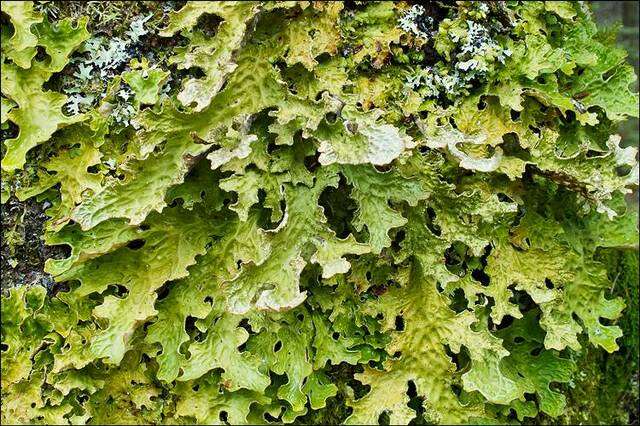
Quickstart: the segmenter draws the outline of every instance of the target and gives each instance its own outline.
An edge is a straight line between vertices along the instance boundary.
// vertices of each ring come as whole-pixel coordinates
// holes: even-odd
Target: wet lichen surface
[[[122,2],[39,1],[2,3],[2,257],[2,423],[95,424],[171,423],[232,424],[638,423],[638,252],[637,151],[615,133],[622,122],[639,114],[634,74],[612,30],[596,27],[587,3],[573,2]]]

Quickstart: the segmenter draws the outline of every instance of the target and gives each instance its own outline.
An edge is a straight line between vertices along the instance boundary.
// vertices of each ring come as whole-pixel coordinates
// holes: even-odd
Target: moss
[[[623,297],[627,305],[622,317],[617,323],[623,330],[624,336],[618,340],[621,350],[611,354],[596,349],[585,343],[583,352],[578,359],[578,375],[568,397],[568,413],[558,422],[565,424],[638,424],[638,407],[640,403],[638,389],[638,355],[640,350],[638,330],[639,300],[638,251],[607,249],[598,253],[599,260],[607,265],[608,275],[613,284],[613,295]]]
[[[54,1],[50,2],[40,2],[39,8],[51,18],[62,19],[69,17],[76,19],[85,16],[95,17],[89,21],[88,30],[93,34],[98,34],[110,37],[123,37],[130,27],[132,22],[142,16],[147,16],[151,14],[150,24],[156,27],[162,24],[166,16],[166,11],[179,9],[185,2],[181,1],[166,1],[162,2],[154,1]]]

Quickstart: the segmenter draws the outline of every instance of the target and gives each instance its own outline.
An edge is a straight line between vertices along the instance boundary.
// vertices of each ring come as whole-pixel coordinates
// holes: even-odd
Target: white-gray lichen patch
[[[433,26],[434,22],[433,17],[426,15],[426,9],[421,5],[415,4],[398,20],[398,26],[403,30],[414,35],[415,36],[424,39],[428,39],[432,36],[431,32],[426,29]]]
[[[413,148],[415,144],[411,138],[392,125],[362,122],[355,122],[346,120],[341,124],[345,127],[339,136],[333,138],[319,139],[320,145],[318,150],[320,154],[319,159],[320,164],[327,165],[335,163],[344,164],[359,164],[370,163],[374,165],[384,165],[390,163],[401,155],[405,150]]]
[[[406,81],[407,88],[417,92],[425,98],[438,98],[442,97],[452,100],[466,95],[471,88],[477,83],[482,83],[493,68],[504,65],[506,61],[512,54],[511,50],[500,45],[495,36],[495,30],[490,21],[486,19],[489,10],[486,5],[480,4],[474,19],[469,18],[455,22],[448,19],[439,25],[438,29],[428,34],[424,32],[424,20],[421,16],[425,9],[420,6],[413,6],[400,20],[400,28],[414,35],[428,40],[436,51],[442,55],[442,60],[431,66],[424,66],[409,75]],[[477,17],[485,17],[477,21]]]
[[[486,145],[486,136],[481,134],[475,135],[468,135],[463,133],[456,129],[438,129],[434,134],[426,138],[426,146],[436,149],[441,149],[446,147],[450,153],[460,161],[459,166],[469,170],[474,170],[482,172],[489,172],[497,170],[503,158],[503,152],[500,147],[496,147],[493,155],[489,158],[479,158],[471,156],[460,149],[458,145]]]
[[[116,76],[119,72],[132,58],[131,52],[134,45],[140,42],[142,36],[148,34],[149,31],[145,24],[151,19],[152,15],[141,16],[131,22],[129,29],[125,32],[124,37],[113,37],[109,39],[99,36],[87,40],[79,51],[79,55],[73,58],[70,62],[75,65],[76,71],[64,83],[65,92],[69,95],[65,108],[68,113],[74,115],[85,112],[102,100],[108,95],[108,88],[106,82]],[[123,88],[116,93],[115,102],[109,113],[114,122],[127,127],[136,111],[132,103],[131,91],[127,88]]]

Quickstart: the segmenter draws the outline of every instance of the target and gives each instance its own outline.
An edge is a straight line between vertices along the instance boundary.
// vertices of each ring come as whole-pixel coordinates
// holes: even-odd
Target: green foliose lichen
[[[66,248],[66,255],[48,259],[43,270],[57,281],[51,288],[21,285],[2,294],[2,423],[181,423],[348,423],[352,424],[598,422],[625,421],[613,398],[633,406],[626,388],[637,365],[637,306],[638,215],[624,198],[638,187],[637,149],[623,146],[614,130],[621,121],[638,115],[638,95],[629,88],[636,78],[621,49],[595,26],[587,5],[580,2],[451,2],[256,2],[12,2],[2,9],[2,200],[47,200],[47,219],[41,237],[48,246]],[[20,245],[12,228],[2,244]]]

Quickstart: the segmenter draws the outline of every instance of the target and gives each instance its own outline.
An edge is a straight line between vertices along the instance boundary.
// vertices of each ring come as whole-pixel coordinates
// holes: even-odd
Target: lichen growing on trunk
[[[599,31],[583,2],[270,2],[41,2],[2,3],[2,399],[2,423],[249,423],[360,424],[622,422],[639,395],[628,390],[637,380],[638,212],[624,200],[638,185],[637,149],[624,146],[615,130],[626,118],[638,116],[638,96],[630,87],[636,77],[610,32]]]

